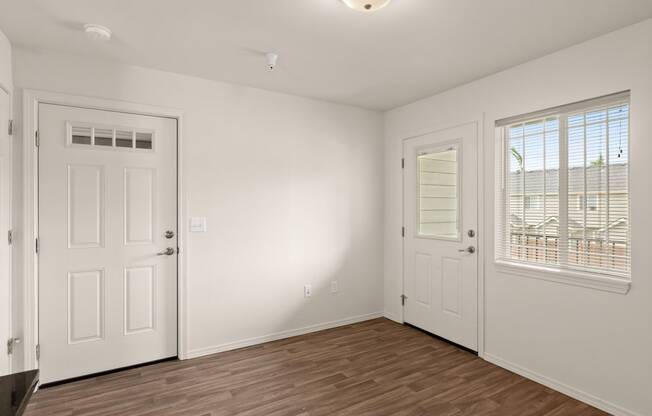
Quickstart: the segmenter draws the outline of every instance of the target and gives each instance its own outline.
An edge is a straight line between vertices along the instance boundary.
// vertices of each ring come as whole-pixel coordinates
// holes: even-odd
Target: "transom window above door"
[[[66,122],[67,136],[67,145],[77,147],[92,147],[100,150],[110,148],[123,149],[154,150],[154,132],[138,129],[126,127],[102,126],[91,125],[87,123],[71,122]]]
[[[496,198],[497,204],[496,259],[505,262],[537,265],[555,269],[586,272],[607,275],[628,280],[630,275],[631,251],[630,228],[629,159],[629,92],[610,96],[497,122],[498,149],[497,153]]]

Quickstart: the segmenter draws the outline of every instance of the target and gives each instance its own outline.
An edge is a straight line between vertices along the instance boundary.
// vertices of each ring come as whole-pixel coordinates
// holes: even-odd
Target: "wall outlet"
[[[339,290],[338,285],[338,281],[331,281],[331,285],[330,287],[331,293],[338,293]]]
[[[308,284],[304,286],[304,297],[311,297],[312,293],[312,289],[311,285]]]

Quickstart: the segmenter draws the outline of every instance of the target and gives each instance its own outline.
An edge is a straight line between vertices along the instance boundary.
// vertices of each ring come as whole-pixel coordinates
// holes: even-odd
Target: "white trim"
[[[583,287],[623,294],[627,294],[631,286],[631,281],[614,277],[602,276],[596,274],[569,270],[564,270],[500,260],[496,260],[494,263],[496,271],[522,277],[535,278],[570,285]]]
[[[483,359],[491,363],[534,381],[597,408],[615,416],[643,416],[643,415],[624,408],[620,406],[599,398],[593,395],[528,369],[498,357],[490,353],[485,353]]]
[[[485,239],[485,228],[485,190],[494,188],[486,186],[485,181],[490,180],[489,175],[484,175],[485,159],[485,131],[486,113],[482,112],[476,122],[476,136],[477,158],[476,162],[477,168],[477,200],[478,206],[477,219],[476,242],[478,260],[477,271],[477,335],[477,352],[479,357],[483,357],[485,350],[485,256],[486,248],[490,247],[488,239]]]
[[[355,316],[334,321],[326,322],[303,327],[245,339],[217,345],[190,350],[187,352],[186,359],[195,358],[218,353],[242,348],[278,340],[307,334],[319,331],[348,325],[379,318],[383,317],[383,312],[377,312]]]
[[[177,285],[178,289],[177,318],[178,358],[185,359],[187,354],[186,301],[186,261],[183,249],[186,235],[185,220],[185,184],[183,172],[183,125],[184,111],[177,109],[91,97],[89,97],[26,89],[23,92],[22,132],[23,136],[23,187],[24,191],[23,208],[25,215],[23,222],[24,237],[24,273],[25,277],[24,308],[24,369],[34,369],[38,367],[35,355],[35,347],[38,343],[38,258],[34,250],[34,246],[38,228],[38,150],[35,144],[35,135],[38,128],[38,104],[45,103],[135,114],[171,118],[177,120],[177,204],[178,244],[180,248],[178,255]]]
[[[13,222],[13,215],[14,201],[13,197],[14,187],[14,175],[13,171],[14,167],[13,155],[14,147],[14,139],[16,136],[16,127],[14,123],[12,134],[10,136],[8,130],[0,133],[5,135],[8,141],[8,170],[9,174],[8,181],[8,205],[9,209],[7,214],[8,218],[7,230],[2,230],[2,233],[12,231],[12,243],[7,245],[8,255],[8,273],[7,277],[8,281],[9,302],[6,308],[8,323],[7,328],[8,332],[6,335],[8,339],[15,338],[13,320],[15,303],[13,299],[14,286],[14,269],[13,260],[15,240],[16,235]],[[0,82],[0,91],[7,94],[8,106],[7,110],[8,114],[8,123],[13,119],[13,95],[11,90],[6,88]],[[16,354],[8,355],[8,374],[14,373],[15,366]],[[2,234],[1,238],[9,238]]]
[[[13,89],[6,86],[1,82],[0,83],[0,90],[2,90],[6,92],[10,97],[11,98]],[[12,103],[10,99],[10,112],[12,115],[11,111],[12,107]]]
[[[25,90],[23,94],[22,124],[23,146],[23,237],[23,272],[25,276],[23,306],[23,326],[24,370],[37,368],[35,353],[35,347],[38,342],[38,332],[37,328],[38,306],[37,297],[38,289],[36,276],[37,270],[37,259],[34,249],[38,217],[36,208],[37,204],[36,173],[37,165],[36,160],[35,135],[38,119],[37,110],[38,106],[37,93]]]
[[[400,299],[399,304],[397,322],[404,324],[405,322],[405,298],[402,297],[406,294],[405,277],[405,219],[406,215],[405,208],[405,174],[406,176],[405,161],[406,156],[405,151],[405,142],[410,138],[405,138],[400,141],[401,162],[400,181],[401,195],[400,208],[401,212],[400,223],[402,227],[402,233],[400,239],[401,254],[400,261],[400,291],[399,295]],[[419,136],[411,136],[415,138]]]
[[[398,323],[403,324],[403,322],[400,318],[400,317],[390,312],[385,310],[383,313],[383,317],[384,317],[390,320]]]
[[[187,235],[186,218],[187,207],[186,204],[187,199],[184,169],[184,142],[183,138],[184,124],[184,113],[180,111],[177,117],[177,208],[177,242],[178,246],[177,267],[178,271],[177,290],[177,319],[178,357],[181,361],[187,358],[187,348],[188,343],[187,324],[187,258],[185,252],[185,243]]]

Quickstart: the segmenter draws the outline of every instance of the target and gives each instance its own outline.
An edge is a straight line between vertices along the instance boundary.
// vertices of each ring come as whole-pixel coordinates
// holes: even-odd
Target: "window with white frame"
[[[498,135],[496,197],[497,204],[496,259],[507,262],[538,265],[553,268],[598,273],[628,279],[630,274],[629,149],[629,93],[621,93],[523,116],[498,121],[496,125]]]

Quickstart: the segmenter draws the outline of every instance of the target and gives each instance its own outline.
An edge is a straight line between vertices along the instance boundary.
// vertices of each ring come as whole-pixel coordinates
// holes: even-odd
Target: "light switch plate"
[[[206,223],[206,217],[191,217],[189,220],[189,231],[192,232],[206,232],[207,228]]]

